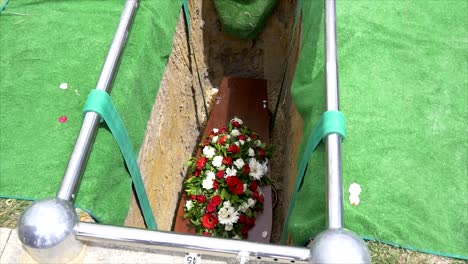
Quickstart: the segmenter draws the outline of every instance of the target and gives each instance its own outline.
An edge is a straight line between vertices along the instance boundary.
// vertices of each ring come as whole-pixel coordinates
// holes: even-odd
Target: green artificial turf
[[[0,196],[30,199],[53,197],[58,189],[82,122],[82,109],[89,91],[94,88],[118,24],[125,0],[92,1],[88,0],[12,0],[0,18]],[[135,151],[139,149],[142,142],[147,122],[159,85],[165,65],[172,48],[172,40],[182,1],[164,1],[142,0],[137,13],[111,95],[131,138]],[[100,128],[77,197],[77,205],[87,209],[100,221],[111,224],[122,224],[127,214],[130,202],[131,182],[116,142],[108,130]],[[60,116],[68,116],[68,121],[64,123],[57,122]],[[60,83],[68,83],[68,89],[63,90],[59,88]]]
[[[402,1],[353,1],[337,0],[337,24],[339,55],[341,109],[347,120],[347,137],[342,149],[345,227],[356,232],[365,238],[402,246],[411,249],[448,256],[463,258],[468,258],[468,139],[467,135],[468,107],[468,2],[463,0],[455,1],[432,1],[424,0]],[[304,1],[302,49],[292,89],[293,99],[304,120],[304,143],[325,109],[324,84],[324,46],[323,1]],[[308,172],[293,213],[289,231],[294,244],[301,245],[325,228],[325,168],[324,145],[318,148],[309,162]],[[362,186],[361,203],[355,207],[350,205],[348,188],[354,181]]]

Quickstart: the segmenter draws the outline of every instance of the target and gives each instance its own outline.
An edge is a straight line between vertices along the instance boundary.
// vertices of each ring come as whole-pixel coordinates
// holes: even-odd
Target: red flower
[[[241,127],[240,123],[236,121],[234,121],[233,120],[232,125],[237,128]]]
[[[242,214],[240,214],[238,220],[239,223],[246,223],[247,218],[246,215]]]
[[[259,158],[262,160],[265,158],[265,153],[264,149],[260,148],[259,147],[257,151],[258,151]]]
[[[246,141],[246,137],[243,135],[239,135],[238,138],[238,140],[241,140]]]
[[[203,195],[197,195],[196,198],[197,201],[201,203],[204,203],[206,201],[206,197]]]
[[[196,168],[199,170],[202,170],[204,167],[207,161],[207,158],[206,157],[202,157],[198,159],[196,164]]]
[[[211,142],[207,140],[203,140],[203,144],[202,142],[203,146],[208,146],[210,143]]]
[[[202,215],[202,226],[208,229],[214,229],[218,222],[218,219],[212,214],[207,214],[209,213]]]
[[[232,144],[228,147],[227,151],[234,154],[238,153],[240,150],[239,146],[235,145],[236,144]]]
[[[216,205],[214,205],[214,204],[210,202],[207,206],[206,209],[207,212],[210,213],[214,212],[216,209]]]
[[[223,157],[222,162],[222,164],[229,166],[232,165],[232,158],[230,157]]]
[[[196,200],[196,196],[195,195],[191,195],[188,197],[192,200]]]
[[[213,189],[216,190],[219,188],[219,183],[215,180],[213,180]]]
[[[258,185],[258,181],[253,181],[251,184],[249,189],[254,192],[257,190]]]
[[[254,134],[250,134],[249,137],[253,140],[257,139],[256,138],[256,135]]]
[[[253,227],[255,224],[255,217],[250,217],[252,218],[247,217],[245,223],[245,225],[249,227],[249,229]]]
[[[258,201],[262,204],[264,203],[264,198],[262,194],[259,194],[258,190],[257,192],[256,190],[253,194],[253,198]]]
[[[196,170],[194,173],[195,178],[196,177],[199,177],[201,173],[201,171],[200,170]]]
[[[216,196],[213,196],[210,203],[212,203],[216,206],[218,206],[220,203],[221,205],[222,199],[219,195],[214,195]]]
[[[216,173],[216,177],[219,178],[223,178],[224,176],[225,171],[224,170],[220,170]]]
[[[223,127],[219,127],[218,129],[218,133],[221,134],[227,132],[227,129],[224,125]]]
[[[225,134],[224,136],[219,137],[218,140],[219,144],[224,145],[226,141],[228,138]]]
[[[229,189],[232,193],[239,195],[243,193],[243,185],[242,181],[238,178],[234,176],[229,176],[231,177],[227,177],[226,181]]]
[[[208,232],[203,232],[202,235],[205,236],[210,236],[212,235]]]
[[[243,170],[245,174],[249,174],[250,172],[250,167],[247,163],[245,166],[244,164]]]
[[[250,228],[251,227],[245,226],[241,228],[241,233],[243,237],[244,235],[244,238],[247,238],[248,236],[248,232]]]

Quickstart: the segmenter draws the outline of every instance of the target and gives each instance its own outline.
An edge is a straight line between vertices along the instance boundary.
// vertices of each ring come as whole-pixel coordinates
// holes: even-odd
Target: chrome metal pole
[[[70,201],[74,200],[75,196],[95,139],[100,119],[99,115],[93,112],[88,112],[85,116],[77,139],[61,184],[56,196],[58,198]],[[127,0],[121,16],[119,24],[96,86],[96,89],[103,90],[110,93],[113,80],[118,68],[119,61],[128,36],[129,31],[138,5],[138,0]]]
[[[371,263],[371,257],[367,246],[363,240],[359,236],[343,227],[342,173],[341,168],[341,136],[337,134],[331,134],[326,139],[327,167],[327,229],[318,234],[309,245],[311,249],[311,263]],[[335,110],[339,110],[339,99],[336,30],[336,21],[335,0],[325,0],[325,17],[326,71],[326,81],[327,111]]]
[[[281,262],[286,263],[308,263],[310,256],[310,250],[307,248],[302,248],[258,243],[239,240],[234,240],[200,236],[189,235],[185,235],[174,233],[154,231],[125,227],[120,227],[80,222],[75,228],[76,238],[83,241],[109,243],[118,246],[126,246],[151,249],[156,250],[164,250],[176,252],[196,253],[219,257],[224,257],[235,258],[240,254],[244,256],[248,255],[256,260]]]
[[[337,134],[331,134],[326,139],[327,167],[327,228],[343,228],[342,181],[341,160],[341,137]],[[336,32],[336,26],[335,1],[325,0],[325,15],[326,51],[326,88],[327,110],[339,110],[339,98],[338,75],[337,55]]]

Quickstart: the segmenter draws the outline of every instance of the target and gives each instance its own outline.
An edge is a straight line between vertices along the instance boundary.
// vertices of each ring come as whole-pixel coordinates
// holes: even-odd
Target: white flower
[[[257,180],[259,180],[264,174],[264,167],[261,163],[257,162],[254,158],[251,158],[249,161],[250,173],[248,174]]]
[[[227,138],[230,139],[231,137],[231,135],[227,135]]]
[[[238,210],[241,212],[245,213],[249,207],[249,206],[248,204],[244,202],[243,204],[239,206]]]
[[[232,136],[239,136],[240,134],[239,130],[237,129],[233,129],[230,134]]]
[[[236,176],[237,172],[237,170],[233,168],[227,168],[225,177],[228,178],[226,177],[232,176]]]
[[[238,122],[241,126],[243,123],[244,122],[240,119],[236,117],[235,117],[229,122],[233,123],[234,122]]]
[[[349,188],[349,191],[351,195],[359,195],[361,193],[361,189],[360,185],[356,183],[352,183]]]
[[[251,140],[251,138],[249,137],[247,137],[247,142],[250,142]]]
[[[243,192],[245,193],[247,189],[247,185],[245,182],[243,185]]]
[[[239,143],[242,145],[246,144],[245,143],[245,141],[241,140],[239,140]]]
[[[213,131],[213,133],[217,134],[219,132],[218,128],[215,128],[211,131]]]
[[[255,143],[256,146],[258,147],[262,146],[260,145],[262,144],[260,140],[256,140]]]
[[[227,218],[229,216],[229,212],[227,208],[226,207],[222,207],[218,212],[218,218],[221,219]]]
[[[233,229],[233,225],[229,224],[226,224],[225,227],[225,231],[231,231]]]
[[[233,239],[237,239],[240,240],[242,238],[237,235],[236,234],[233,238]]]
[[[262,165],[263,176],[264,175],[268,173],[268,160],[266,160]]]
[[[212,139],[212,143],[217,143],[218,139],[218,136],[214,136]]]
[[[193,208],[193,204],[192,200],[188,200],[188,202],[187,200],[185,206],[187,210],[191,210],[192,206]]]
[[[210,171],[206,173],[206,178],[203,180],[202,185],[204,189],[209,190],[213,188],[213,181],[215,178],[215,174],[212,172]]]
[[[249,148],[248,151],[248,156],[252,157],[255,156],[255,153],[253,149],[251,148]]]
[[[235,145],[239,147],[239,141],[238,141],[234,143]]]
[[[208,178],[215,179],[215,173],[211,171],[209,171],[206,173],[206,177]]]
[[[252,208],[255,204],[256,202],[254,199],[250,198],[249,198],[247,202],[248,206]]]
[[[237,158],[234,162],[234,164],[238,169],[242,169],[243,168],[245,164],[243,160],[240,158],[238,160]]]
[[[353,195],[353,194],[349,196],[349,200],[351,204],[351,205],[355,206],[359,205],[360,201],[359,196],[357,195]]]
[[[212,162],[212,165],[217,168],[221,167],[222,166],[222,162],[223,156],[218,156],[220,155],[216,156],[215,156]]]
[[[214,148],[210,146],[205,146],[203,150],[203,154],[208,158],[211,159],[215,154],[215,148]]]
[[[218,215],[219,223],[226,225],[233,225],[235,222],[236,224],[239,217],[239,213],[236,211],[235,211],[233,207],[228,207],[230,208],[223,207],[218,211]]]
[[[232,207],[231,206],[230,201],[226,201],[224,202],[223,203],[223,207],[228,208]]]

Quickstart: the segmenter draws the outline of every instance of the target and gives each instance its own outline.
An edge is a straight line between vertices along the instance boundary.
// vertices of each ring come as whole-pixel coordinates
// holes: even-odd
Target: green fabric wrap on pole
[[[138,165],[136,156],[128,134],[117,110],[112,102],[110,95],[106,91],[96,89],[91,91],[86,101],[83,111],[84,114],[91,111],[98,113],[105,122],[113,134],[127,165],[129,171],[136,191],[137,196],[144,218],[147,228],[155,230],[158,228],[154,217],[151,208],[145,189],[141,174]]]
[[[1,14],[3,10],[4,11],[10,0],[4,0],[3,3],[0,4],[0,12]]]
[[[343,139],[346,138],[345,119],[343,114],[339,111],[326,111],[322,116],[319,122],[310,135],[299,167],[298,172],[296,179],[294,189],[291,198],[284,224],[283,231],[281,239],[281,243],[285,243],[287,238],[288,233],[289,219],[294,207],[296,200],[297,195],[302,185],[309,161],[313,152],[324,138],[331,134],[339,134]]]

